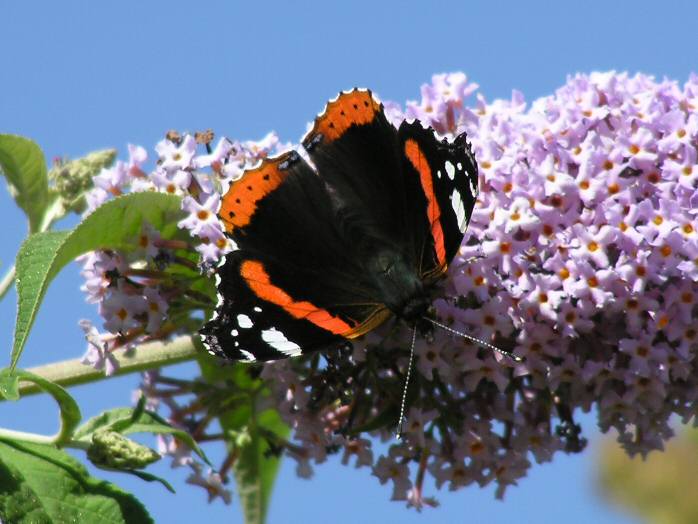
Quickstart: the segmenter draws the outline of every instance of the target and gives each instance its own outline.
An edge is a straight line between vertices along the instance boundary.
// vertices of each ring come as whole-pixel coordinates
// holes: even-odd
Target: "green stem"
[[[54,444],[55,436],[48,436],[37,434],[0,428],[0,439],[19,440],[40,444],[45,444],[49,445]]]
[[[7,272],[0,282],[0,299],[2,299],[9,290],[14,282],[16,270],[14,264]]]
[[[117,372],[110,376],[106,376],[103,370],[97,370],[87,365],[81,363],[81,359],[73,359],[31,368],[27,370],[46,379],[65,387],[99,381],[118,376],[174,364],[193,359],[198,353],[192,336],[181,336],[167,343],[161,341],[145,343],[128,352],[127,348],[115,350],[112,354],[120,364]],[[21,396],[36,394],[42,391],[37,385],[21,381],[19,391]]]

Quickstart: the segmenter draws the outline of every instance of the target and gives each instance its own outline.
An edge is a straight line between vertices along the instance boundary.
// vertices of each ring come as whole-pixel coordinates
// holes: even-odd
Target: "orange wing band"
[[[314,128],[310,135],[320,133],[329,141],[333,141],[341,136],[353,125],[362,125],[370,123],[382,109],[381,104],[374,99],[370,91],[354,90],[348,93],[341,93],[336,100],[328,103],[324,113],[317,118]]]
[[[296,301],[283,290],[271,283],[270,277],[262,263],[257,261],[247,260],[242,263],[240,271],[241,275],[246,281],[251,290],[259,297],[280,307],[296,319],[305,319],[323,329],[338,335],[343,335],[352,331],[353,327],[343,320],[318,307],[307,301]]]
[[[241,228],[249,224],[257,208],[257,203],[281,184],[287,175],[278,168],[279,164],[285,160],[286,155],[277,158],[263,161],[259,167],[246,171],[240,179],[232,183],[222,200],[221,207],[218,213],[219,217],[224,223],[226,231],[230,234],[236,227]]]
[[[440,264],[445,267],[447,263],[444,241],[444,236],[440,221],[441,211],[434,191],[432,173],[429,165],[424,154],[416,141],[412,139],[408,139],[405,143],[405,154],[410,162],[419,174],[422,188],[427,198],[428,206],[427,211],[436,252],[437,257]]]

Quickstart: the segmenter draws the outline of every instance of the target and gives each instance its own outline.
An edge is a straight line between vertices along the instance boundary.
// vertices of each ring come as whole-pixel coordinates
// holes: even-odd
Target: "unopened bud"
[[[95,432],[92,437],[92,445],[88,448],[87,455],[91,462],[98,466],[104,466],[116,469],[141,469],[157,461],[161,458],[159,454],[151,449],[125,437],[117,432],[105,430]]]
[[[93,152],[81,158],[62,163],[58,162],[48,173],[49,177],[54,183],[54,189],[62,201],[65,212],[71,211],[82,214],[86,205],[84,193],[93,187],[92,179],[103,169],[112,165],[117,155],[116,149],[108,149]]]

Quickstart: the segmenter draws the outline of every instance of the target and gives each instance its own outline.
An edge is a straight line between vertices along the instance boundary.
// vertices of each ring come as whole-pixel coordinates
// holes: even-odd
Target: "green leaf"
[[[0,372],[0,395],[6,399],[14,401],[20,399],[19,390],[19,377],[16,375],[3,372],[4,370]]]
[[[70,394],[62,387],[44,378],[27,371],[21,370],[16,370],[12,371],[8,368],[0,370],[0,384],[12,382],[15,388],[18,379],[24,381],[32,382],[51,395],[58,404],[60,409],[60,415],[61,425],[59,430],[54,439],[54,444],[61,444],[70,439],[79,423],[81,419],[81,413],[77,404]]]
[[[134,193],[119,197],[104,204],[87,217],[73,231],[42,232],[31,235],[21,246],[16,262],[17,272],[16,278],[18,302],[11,366],[15,367],[21,354],[41,302],[50,282],[63,267],[80,255],[94,250],[106,248],[128,250],[136,247],[135,239],[141,231],[144,222],[148,222],[162,233],[163,237],[173,236],[177,230],[176,221],[182,214],[180,197],[161,193]]]
[[[0,518],[5,522],[28,524],[60,524],[70,522],[116,524],[140,524],[153,522],[143,505],[134,497],[113,484],[91,477],[83,466],[68,454],[51,446],[13,441],[0,441]]]
[[[90,419],[74,432],[73,439],[91,443],[93,434],[99,431],[115,431],[124,435],[136,433],[170,434],[185,444],[200,456],[207,464],[211,465],[205,454],[190,434],[185,431],[173,427],[165,420],[154,412],[129,408],[117,408],[102,413]]]
[[[233,469],[239,494],[244,510],[246,524],[261,524],[265,522],[274,482],[281,464],[281,458],[277,456],[266,456],[269,449],[268,442],[261,436],[261,429],[267,430],[281,436],[286,436],[289,431],[276,410],[270,409],[258,415],[251,417],[247,428],[251,438],[249,443],[241,448],[237,459],[234,464]],[[221,424],[225,430],[233,429],[226,424],[225,417],[221,417]]]
[[[276,410],[268,409],[260,413],[256,408],[258,404],[251,395],[250,402],[239,406],[234,410],[219,416],[219,421],[224,432],[233,435],[247,434],[245,439],[237,439],[237,443],[229,441],[228,446],[231,452],[238,454],[233,466],[233,471],[244,514],[246,524],[261,524],[265,522],[273,487],[281,462],[281,457],[270,454],[269,444],[263,434],[272,433],[284,439],[290,431]],[[212,364],[202,358],[199,362],[204,377],[209,380],[220,380],[225,377],[235,383],[231,389],[237,393],[246,390],[252,392],[260,390],[261,379],[253,379],[249,373],[249,364],[237,364],[224,368]],[[269,394],[263,390],[259,395]]]
[[[114,470],[120,473],[124,473],[133,475],[147,482],[158,482],[164,486],[167,490],[174,494],[176,492],[172,485],[165,479],[161,477],[155,475],[151,473],[140,470]],[[102,469],[110,469],[108,468],[99,468]]]
[[[7,134],[0,134],[0,167],[8,182],[11,193],[17,203],[29,219],[31,233],[38,231],[47,205],[48,195],[48,184],[47,171],[43,152],[37,144],[26,138],[19,136]]]

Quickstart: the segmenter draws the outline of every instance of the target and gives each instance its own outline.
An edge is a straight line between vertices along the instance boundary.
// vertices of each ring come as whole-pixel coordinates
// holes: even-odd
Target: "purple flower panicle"
[[[299,474],[306,476],[331,453],[342,453],[344,463],[369,468],[381,483],[390,483],[393,498],[418,508],[436,503],[422,492],[426,475],[451,490],[495,482],[498,497],[525,475],[532,462],[549,462],[557,452],[578,452],[586,445],[574,413],[595,408],[602,431],[617,430],[618,440],[631,455],[660,449],[673,432],[668,420],[675,413],[685,421],[694,420],[698,403],[698,372],[696,368],[698,293],[698,76],[692,75],[684,85],[643,75],[609,72],[573,76],[553,95],[527,103],[521,93],[513,92],[511,99],[488,102],[463,73],[437,75],[406,108],[386,101],[386,113],[392,122],[416,118],[448,138],[467,131],[480,168],[480,195],[464,242],[449,271],[442,297],[434,302],[435,313],[451,327],[514,352],[526,361],[515,365],[482,348],[437,329],[433,340],[417,342],[416,378],[403,440],[392,440],[408,356],[409,333],[372,332],[351,351],[328,353],[320,363],[299,358],[264,366],[261,374],[272,392],[263,405],[274,407],[292,430],[289,440],[268,435],[270,446],[297,461]],[[281,146],[274,134],[257,143],[220,140],[213,148],[188,135],[175,135],[157,145],[157,165],[147,174],[143,148],[131,148],[130,160],[102,173],[89,200],[91,209],[113,195],[129,191],[153,190],[181,194],[187,217],[178,224],[190,237],[190,251],[209,264],[231,248],[215,216],[222,192],[248,166]],[[145,227],[139,251],[132,253],[99,252],[83,257],[85,290],[117,342],[104,342],[92,327],[87,328],[91,348],[85,359],[93,366],[108,366],[109,347],[149,338],[165,338],[177,328],[168,321],[203,298],[186,294],[161,274],[169,264],[178,263],[175,247]],[[165,378],[153,374],[142,387],[152,404],[170,410],[170,418],[207,441],[200,424],[208,409],[193,396],[187,406],[176,402]],[[220,477],[205,476],[196,467],[190,481],[225,499]],[[180,462],[191,457],[172,447],[172,455]],[[379,451],[371,446],[378,441],[391,441]]]

